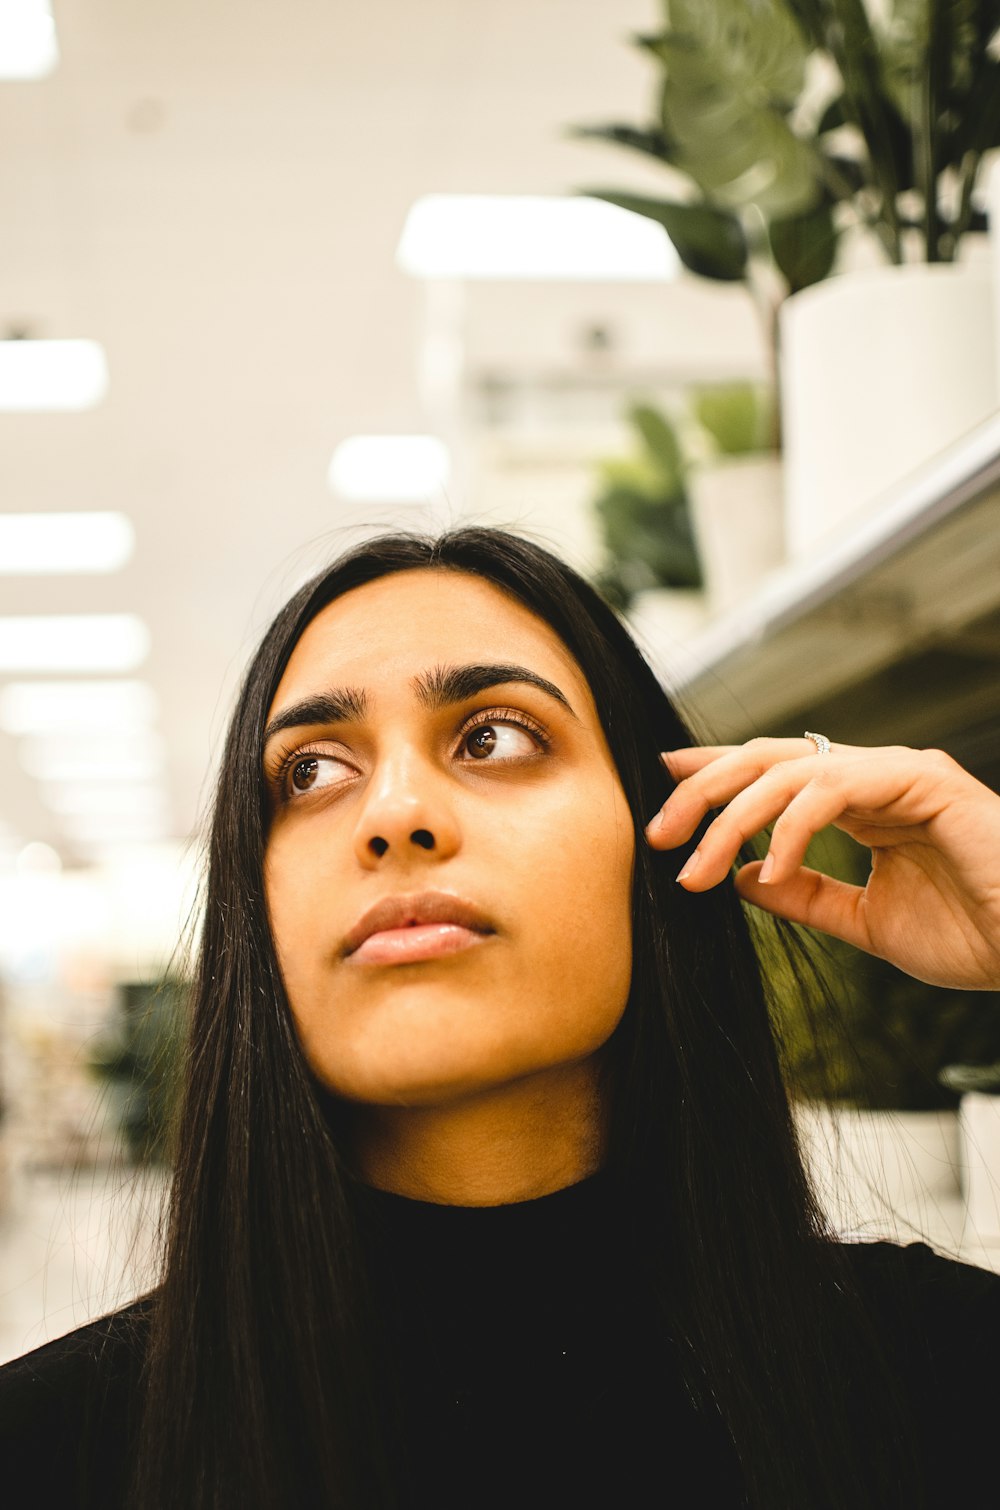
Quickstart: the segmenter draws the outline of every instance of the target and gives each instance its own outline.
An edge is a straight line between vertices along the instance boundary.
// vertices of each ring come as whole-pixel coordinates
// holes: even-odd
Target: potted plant
[[[637,441],[633,455],[605,460],[599,467],[600,489],[594,505],[600,524],[606,558],[594,584],[630,620],[635,630],[652,645],[666,639],[682,639],[702,625],[706,616],[702,566],[692,526],[687,488],[688,467],[674,426],[666,416],[648,404],[634,403],[626,414]]]
[[[662,223],[688,270],[707,278],[744,282],[761,313],[780,399],[791,550],[806,550],[839,521],[996,407],[996,379],[988,268],[974,258],[958,260],[970,233],[986,231],[986,216],[976,201],[986,154],[1000,143],[1000,63],[988,48],[999,24],[995,0],[969,0],[963,7],[886,2],[870,12],[860,0],[671,0],[663,30],[633,39],[660,72],[656,116],[650,124],[580,126],[574,134],[626,146],[663,166],[676,197],[664,198],[601,188],[584,190]],[[873,249],[883,267],[857,269]]]
[[[626,415],[639,443],[633,456],[606,460],[600,467],[601,491],[595,503],[605,544],[606,563],[596,582],[607,597],[657,642],[658,633],[679,639],[701,626],[707,616],[725,612],[783,560],[782,504],[779,463],[770,447],[773,411],[769,390],[753,383],[727,383],[692,387],[684,395],[675,421],[648,404],[635,403]]]
[[[691,425],[689,446],[698,454],[688,473],[688,491],[694,529],[704,570],[709,611],[713,616],[727,612],[785,559],[781,462],[772,445],[774,408],[771,391],[753,383],[742,382],[693,387],[687,395]]]

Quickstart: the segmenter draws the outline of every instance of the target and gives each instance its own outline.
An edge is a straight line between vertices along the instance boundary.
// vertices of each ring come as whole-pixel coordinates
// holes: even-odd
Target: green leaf
[[[839,236],[834,224],[831,204],[825,203],[799,216],[772,220],[767,228],[774,261],[786,279],[792,294],[820,282],[830,274],[835,260]]]
[[[850,119],[859,126],[865,138],[873,169],[873,177],[894,211],[896,192],[912,183],[912,168],[900,160],[899,126],[903,128],[904,137],[911,134],[893,102],[885,77],[886,56],[873,29],[863,0],[838,0],[823,7],[824,14],[819,27],[824,44],[836,63],[844,83],[844,108]]]
[[[1000,62],[987,58],[982,60],[974,89],[960,114],[951,141],[951,159],[959,164],[967,151],[981,153],[1000,145]]]
[[[718,84],[765,105],[783,103],[790,106],[798,99],[804,85],[807,50],[803,33],[783,0],[678,0],[670,0],[670,36],[697,49],[710,61]]]
[[[680,491],[683,486],[685,467],[682,451],[674,428],[662,413],[648,405],[636,404],[628,410],[628,419],[639,433],[647,452],[667,484]]]
[[[840,128],[849,123],[849,119],[845,112],[843,96],[839,96],[828,104],[815,130],[818,136]]]
[[[682,262],[689,270],[701,276],[722,281],[741,281],[745,276],[748,263],[748,246],[741,222],[735,214],[708,204],[679,204],[611,190],[589,189],[582,192],[656,221],[664,227]]]
[[[773,398],[770,392],[756,384],[741,382],[698,387],[691,390],[692,410],[699,423],[712,437],[719,451],[726,455],[743,455],[768,451],[771,447],[773,420]]]
[[[614,488],[605,492],[596,504],[606,545],[618,565],[618,577],[638,586],[699,587],[702,583],[702,573],[685,498],[661,501],[655,501],[624,488]]]
[[[573,139],[602,141],[632,149],[665,163],[672,163],[671,146],[661,128],[639,129],[626,124],[611,123],[604,125],[571,127],[566,134]]]
[[[756,15],[743,4],[735,7],[720,1],[719,7],[702,4],[695,8],[699,28],[681,34],[679,30],[659,38],[656,51],[666,75],[661,91],[660,123],[675,165],[692,176],[708,197],[726,206],[757,205],[763,213],[791,214],[817,202],[818,163],[815,145],[798,137],[786,118],[804,87],[805,54],[800,34],[785,14],[772,33],[758,29]],[[725,13],[726,25],[710,25],[718,7]],[[776,20],[773,5],[764,4],[765,19]]]

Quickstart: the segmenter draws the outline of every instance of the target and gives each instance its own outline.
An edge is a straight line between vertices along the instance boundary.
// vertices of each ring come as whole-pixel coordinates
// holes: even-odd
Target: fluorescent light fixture
[[[82,411],[95,407],[104,399],[108,387],[108,372],[104,350],[97,342],[90,340],[42,340],[9,338],[0,340],[0,410],[10,412]]]
[[[168,798],[163,788],[157,785],[119,783],[113,784],[89,783],[66,784],[41,784],[40,791],[44,802],[55,813],[65,816],[122,818],[155,815],[165,817],[169,809]]]
[[[164,743],[160,736],[147,729],[120,733],[48,734],[28,736],[21,739],[18,748],[20,760],[27,773],[45,782],[102,781],[147,781],[162,769],[164,761]]]
[[[664,229],[646,217],[587,196],[565,197],[430,194],[417,200],[409,210],[396,255],[397,264],[407,273],[423,278],[618,281],[664,281],[677,277],[681,262]]]
[[[356,435],[345,440],[335,449],[328,472],[328,483],[332,491],[349,501],[394,503],[425,502],[446,486],[450,473],[450,459],[447,447],[437,437],[426,435]]]
[[[125,514],[115,512],[0,513],[0,574],[95,573],[117,571],[128,561],[134,549],[134,528]]]
[[[0,729],[14,735],[45,732],[117,729],[150,728],[157,716],[157,700],[151,687],[138,680],[84,680],[74,681],[11,682],[0,690]]]
[[[54,70],[59,60],[55,25],[48,0],[3,0],[0,4],[0,79],[9,80],[43,78]]]
[[[137,616],[129,614],[89,614],[85,615],[32,615],[0,617],[0,673],[93,671],[100,672],[123,672],[132,670],[144,660],[149,651],[150,637],[147,627]]]

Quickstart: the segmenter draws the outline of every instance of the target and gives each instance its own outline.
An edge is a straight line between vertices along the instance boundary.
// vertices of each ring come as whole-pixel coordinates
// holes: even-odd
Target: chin
[[[531,1069],[498,1067],[495,1061],[474,1063],[469,1055],[428,1058],[424,1063],[412,1054],[404,1062],[383,1057],[366,1073],[359,1065],[331,1067],[314,1058],[309,1061],[313,1076],[333,1095],[356,1104],[391,1107],[442,1107],[498,1090],[531,1074]]]

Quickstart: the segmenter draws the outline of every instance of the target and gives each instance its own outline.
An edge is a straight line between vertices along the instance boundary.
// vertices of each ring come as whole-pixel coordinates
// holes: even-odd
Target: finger
[[[738,745],[717,745],[715,746],[688,746],[661,752],[660,759],[674,777],[683,780],[722,756],[735,753],[742,747]]]
[[[672,848],[690,837],[710,809],[726,806],[731,830],[723,822],[713,835],[742,835],[730,848],[729,864],[735,857],[741,843],[771,823],[804,785],[813,779],[819,787],[842,791],[844,799],[840,810],[864,808],[874,816],[882,806],[909,791],[919,773],[920,752],[890,748],[859,749],[840,745],[836,756],[812,754],[796,758],[787,747],[802,747],[799,741],[763,741],[759,743],[785,746],[778,758],[746,754],[750,747],[741,747],[736,758],[723,758],[679,784],[646,829],[649,841],[656,848]],[[917,821],[916,816],[895,810],[895,820]],[[833,821],[838,812],[834,803],[820,827]],[[755,806],[750,808],[739,794],[752,792]]]
[[[757,764],[772,764],[776,760],[797,758],[818,753],[813,741],[802,738],[782,738],[759,736],[740,744],[698,745],[685,746],[661,752],[660,759],[671,773],[678,779],[685,779],[721,758],[745,753]],[[843,744],[831,744],[831,753],[856,750],[862,747]]]
[[[733,802],[740,792],[759,784],[761,793],[769,794],[758,803],[759,818],[755,825],[747,828],[744,838],[758,831],[774,819],[794,794],[816,769],[816,761],[830,758],[818,756],[810,742],[806,742],[811,754],[794,756],[787,747],[794,744],[801,753],[802,741],[769,741],[768,744],[785,746],[778,758],[769,752],[770,758],[762,752],[749,753],[749,746],[736,747],[735,753],[720,757],[690,777],[682,780],[647,826],[647,837],[655,849],[675,847],[690,838],[709,810]]]
[[[743,899],[764,910],[793,922],[817,929],[866,951],[873,952],[864,909],[865,888],[842,882],[811,869],[801,868],[781,883],[759,882],[761,862],[753,862],[741,868],[735,879],[736,890]]]
[[[724,880],[744,843],[774,823],[762,880],[781,883],[802,865],[810,841],[833,822],[848,831],[864,834],[870,848],[913,834],[913,826],[928,816],[922,811],[903,812],[913,785],[912,773],[902,769],[894,751],[874,752],[861,758],[828,762],[826,757],[776,766],[734,798],[705,830],[697,849],[676,877],[691,891],[702,891]],[[900,818],[911,827],[899,829]]]
[[[664,752],[665,762],[678,784],[647,827],[647,834],[656,847],[672,847],[689,838],[710,808],[720,806],[777,765],[794,760],[829,758],[819,757],[812,742],[804,739],[771,739],[759,738],[737,746],[709,746]]]
[[[705,830],[695,851],[676,877],[691,891],[705,891],[725,879],[745,843],[773,823],[764,881],[782,881],[801,865],[810,839],[841,816],[849,799],[839,781],[832,783],[826,770],[815,776],[812,762],[804,773],[798,763],[773,771],[736,796]]]

